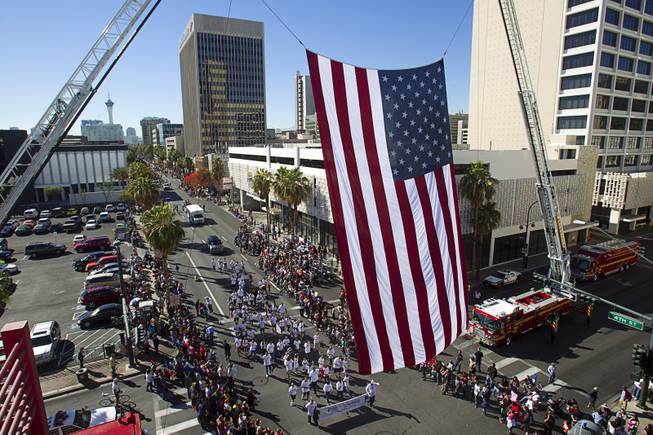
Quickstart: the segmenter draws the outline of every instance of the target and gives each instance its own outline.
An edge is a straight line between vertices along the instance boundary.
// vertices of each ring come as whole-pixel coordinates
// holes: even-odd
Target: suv
[[[83,290],[80,294],[79,303],[85,306],[86,309],[93,309],[99,306],[110,303],[120,303],[120,294],[116,288],[109,286],[100,286]]]
[[[37,209],[33,208],[31,209],[29,209],[25,210],[23,214],[24,218],[29,219],[33,219],[38,217],[39,213]]]
[[[35,258],[43,256],[52,255],[63,255],[66,251],[66,247],[64,244],[54,243],[29,243],[25,248],[25,255],[31,258]]]
[[[109,237],[105,236],[100,236],[96,237],[91,237],[84,240],[80,242],[74,243],[73,247],[76,252],[85,252],[103,250],[107,250],[111,248],[111,243]]]
[[[80,230],[81,228],[81,221],[77,219],[69,219],[65,221],[63,226],[63,230],[69,233],[76,232]]]
[[[214,254],[221,254],[224,250],[224,246],[222,242],[219,237],[215,235],[212,235],[207,238],[206,244],[206,248],[209,254],[213,255]]]
[[[61,335],[61,331],[59,325],[56,321],[48,321],[34,325],[31,331],[31,341],[34,355],[37,366],[44,365],[56,360]]]

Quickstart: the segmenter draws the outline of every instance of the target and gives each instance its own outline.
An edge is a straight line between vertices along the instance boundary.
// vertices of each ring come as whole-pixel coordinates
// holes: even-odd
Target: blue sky
[[[468,0],[414,0],[403,2],[387,0],[333,0],[327,1],[267,0],[310,49],[337,59],[363,66],[387,69],[419,66],[440,58],[468,5]],[[50,1],[22,0],[3,2],[0,17],[0,129],[15,126],[30,130],[47,106],[121,4],[121,0],[68,0]],[[104,103],[109,92],[113,101],[115,122],[135,127],[140,136],[139,120],[145,116],[164,116],[175,122],[182,122],[178,40],[192,12],[226,16],[230,0],[163,0],[148,22],[80,118],[108,120]],[[297,70],[307,72],[306,56],[303,49],[264,6],[259,0],[233,0],[231,17],[263,21],[265,25],[267,120],[268,127],[286,128],[294,125],[294,97],[293,78]],[[466,110],[468,105],[469,73],[472,15],[470,10],[445,59],[449,105],[451,111]],[[79,133],[79,125],[74,125],[72,132]]]

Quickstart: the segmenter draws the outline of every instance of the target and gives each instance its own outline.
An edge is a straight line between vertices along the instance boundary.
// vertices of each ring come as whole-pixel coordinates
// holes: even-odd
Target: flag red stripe
[[[325,169],[335,230],[337,237],[348,306],[351,317],[358,358],[358,369],[361,374],[371,374],[371,363],[364,330],[352,271],[350,254],[345,231],[343,212],[341,208],[341,201],[335,164],[332,147],[328,120],[322,88],[317,54],[307,51],[310,74],[313,84],[313,91],[317,112],[318,122],[320,127],[321,139]]]
[[[366,254],[361,256],[361,261],[363,266],[369,299],[382,357],[384,370],[394,370],[394,363],[388,337],[376,274],[375,260],[365,204],[365,198],[362,192],[349,122],[349,110],[345,85],[344,72],[342,63],[331,61],[332,76],[336,109],[351,192],[356,220],[356,229],[350,228],[349,232],[357,230],[360,246],[360,252]]]
[[[458,196],[454,169],[454,165],[450,165],[450,173],[455,210],[456,221],[455,225],[458,236],[458,251],[461,262],[460,260],[464,290],[463,294],[464,296],[464,308],[466,311],[468,304],[468,297],[469,297],[467,289],[468,278],[467,273],[467,266],[465,260],[463,238],[461,229]],[[468,325],[464,324],[462,328],[466,329]]]
[[[405,182],[395,180],[394,184],[396,189],[399,206],[401,213],[406,239],[408,256],[416,295],[420,324],[423,343],[427,360],[434,356],[436,353],[434,336],[430,317],[427,292],[421,264],[414,220],[410,202],[408,198]]]
[[[460,291],[457,273],[458,268],[457,266],[455,244],[453,238],[453,226],[451,220],[451,215],[449,207],[448,198],[444,176],[441,169],[435,172],[439,200],[443,213],[443,220],[446,228],[448,251],[450,259],[455,290],[455,300],[456,306],[459,312],[460,313],[467,309],[466,306],[461,307],[460,302]],[[457,315],[457,332],[458,334],[462,333],[461,314]]]
[[[451,325],[449,301],[447,295],[444,277],[444,271],[442,263],[440,247],[437,235],[434,218],[434,211],[432,207],[427,185],[424,176],[418,176],[415,181],[425,221],[429,250],[433,268],[435,275],[437,287],[436,291],[440,316],[442,322],[445,347],[452,342],[451,333]]]
[[[356,68],[356,75],[362,127],[368,166],[376,203],[376,207],[383,239],[383,245],[388,271],[390,287],[396,320],[405,366],[413,366],[415,362],[415,356],[413,351],[405,299],[402,288],[401,276],[398,263],[388,205],[380,167],[374,130],[367,73],[366,69]]]

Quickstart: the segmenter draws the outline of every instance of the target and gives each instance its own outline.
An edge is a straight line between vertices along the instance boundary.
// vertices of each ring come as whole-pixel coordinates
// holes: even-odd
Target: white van
[[[193,225],[203,224],[205,220],[203,208],[199,205],[195,204],[191,204],[187,206],[186,205],[185,209],[189,222]]]
[[[115,273],[100,273],[93,275],[89,275],[85,280],[84,286],[86,289],[96,287],[104,286],[119,287],[120,283],[119,279],[119,275],[116,271]],[[131,282],[131,275],[123,274],[123,281],[126,285]]]
[[[31,341],[36,364],[39,366],[47,364],[56,360],[61,336],[61,331],[57,321],[48,321],[35,324],[31,331]]]
[[[38,217],[39,215],[38,210],[34,208],[30,209],[25,210],[23,214],[25,219],[33,219]]]

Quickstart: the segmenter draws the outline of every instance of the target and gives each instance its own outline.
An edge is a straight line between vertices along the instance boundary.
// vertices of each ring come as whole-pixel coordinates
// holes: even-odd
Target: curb
[[[77,384],[70,386],[51,391],[43,394],[43,400],[48,400],[62,396],[66,394],[83,390],[87,390],[88,388],[81,384],[77,383]],[[122,379],[130,379],[142,373],[137,369],[131,369],[119,377]],[[104,385],[113,381],[110,377],[105,377],[103,381],[96,383],[99,385]]]

